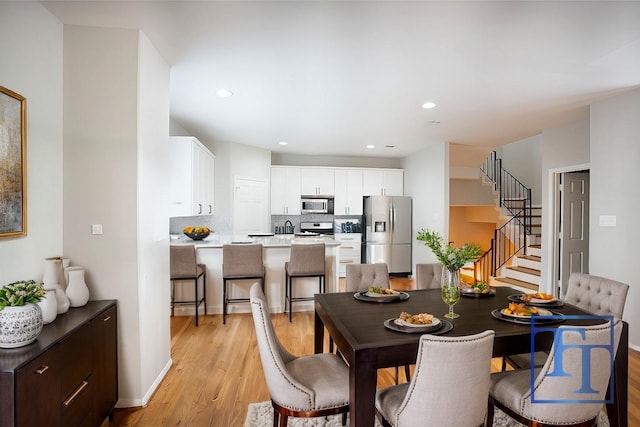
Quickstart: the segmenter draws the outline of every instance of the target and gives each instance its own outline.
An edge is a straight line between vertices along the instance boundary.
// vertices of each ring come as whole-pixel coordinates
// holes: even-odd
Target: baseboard
[[[138,399],[126,399],[120,398],[114,407],[118,408],[123,408],[142,407],[146,406],[153,395],[167,374],[173,363],[171,358],[169,358],[168,362],[158,375],[147,391],[142,398]]]

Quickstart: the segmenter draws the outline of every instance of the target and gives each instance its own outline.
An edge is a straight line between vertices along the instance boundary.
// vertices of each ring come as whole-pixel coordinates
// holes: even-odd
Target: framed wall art
[[[26,98],[0,85],[0,238],[16,237],[26,235],[26,114]]]

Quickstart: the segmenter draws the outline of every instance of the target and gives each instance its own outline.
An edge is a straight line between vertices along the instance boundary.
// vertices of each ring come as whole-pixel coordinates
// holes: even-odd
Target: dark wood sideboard
[[[48,426],[83,427],[100,426],[107,416],[112,418],[113,410],[118,398],[117,323],[117,305],[115,300],[91,301],[84,307],[70,308],[68,312],[58,316],[54,322],[44,326],[41,333],[35,342],[17,349],[0,349],[0,427],[11,426]]]

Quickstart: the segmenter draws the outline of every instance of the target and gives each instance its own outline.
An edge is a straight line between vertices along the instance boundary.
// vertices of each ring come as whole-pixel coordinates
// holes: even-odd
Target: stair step
[[[529,247],[537,249],[541,249],[541,244],[532,244],[534,245],[529,245]]]
[[[533,255],[519,255],[518,258],[524,259],[537,262],[541,262],[542,259],[541,256]]]
[[[541,271],[539,270],[525,267],[517,266],[508,266],[510,267],[505,267],[509,270],[517,271],[522,273],[540,277],[541,275]]]
[[[498,282],[506,283],[512,285],[517,286],[523,288],[530,289],[538,292],[539,286],[533,283],[528,282],[512,278],[500,277],[496,277],[494,280]]]

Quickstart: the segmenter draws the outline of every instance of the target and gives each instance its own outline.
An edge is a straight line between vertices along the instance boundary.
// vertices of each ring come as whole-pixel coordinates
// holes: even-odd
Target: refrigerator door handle
[[[390,229],[391,243],[393,243],[393,236],[395,232],[395,225],[396,215],[395,208],[393,204],[394,203],[390,203],[389,208],[390,225]]]

